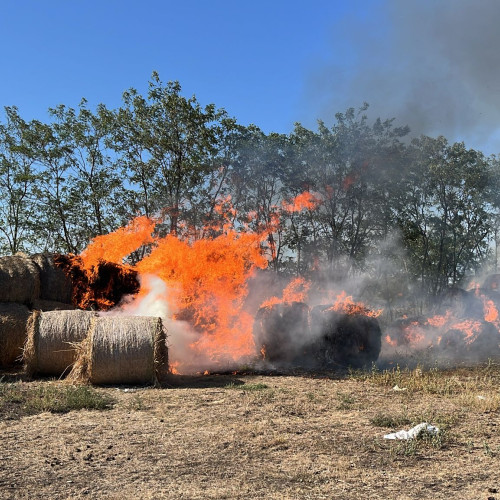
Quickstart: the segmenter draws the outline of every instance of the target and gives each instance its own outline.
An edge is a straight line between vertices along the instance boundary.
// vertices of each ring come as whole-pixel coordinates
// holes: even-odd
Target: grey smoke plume
[[[434,136],[443,135],[451,141],[461,141],[488,154],[500,152],[500,36],[500,2],[495,0],[385,0],[365,14],[364,21],[360,22],[360,11],[355,17],[339,20],[332,32],[332,60],[342,62],[322,64],[313,70],[308,86],[307,106],[328,124],[336,112],[341,112],[350,107],[358,107],[365,101],[370,104],[368,115],[374,118],[396,118],[398,125],[410,125],[412,136],[423,134]]]

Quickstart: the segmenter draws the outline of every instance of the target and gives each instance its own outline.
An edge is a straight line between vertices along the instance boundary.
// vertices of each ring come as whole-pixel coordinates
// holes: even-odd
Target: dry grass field
[[[500,364],[491,362],[474,368],[393,370],[348,374],[305,374],[271,375],[247,373],[175,377],[164,388],[72,387],[67,382],[50,380],[26,381],[15,374],[0,374],[0,498],[5,499],[309,499],[500,499]],[[384,440],[384,434],[426,421],[440,428],[438,436],[424,435],[409,441]]]

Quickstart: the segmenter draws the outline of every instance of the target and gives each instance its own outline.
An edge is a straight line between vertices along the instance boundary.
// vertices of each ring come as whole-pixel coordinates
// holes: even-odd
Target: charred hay
[[[262,307],[256,314],[253,332],[254,340],[264,360],[279,366],[298,366],[310,369],[331,369],[348,367],[361,368],[377,360],[381,349],[381,329],[376,319],[361,312],[351,313],[341,313],[333,310],[328,306],[317,306],[311,309],[305,303],[293,302]]]
[[[260,308],[256,315],[253,330],[253,335],[255,343],[265,359],[272,363],[292,363],[298,355],[302,346],[308,343],[309,339],[309,308],[306,303],[298,302],[276,304]]]
[[[108,310],[119,304],[123,297],[127,295],[136,294],[139,290],[138,272],[128,267],[110,262],[102,261],[89,272],[84,269],[81,257],[69,254],[70,255],[58,255],[54,257],[54,263],[63,270],[72,283],[72,304],[81,309]]]
[[[376,318],[360,313],[349,314],[333,310],[328,306],[316,306],[311,311],[311,330],[316,339],[313,351],[320,364],[328,368],[343,367],[361,368],[368,366],[378,359],[381,349],[381,337],[382,333],[378,322]]]

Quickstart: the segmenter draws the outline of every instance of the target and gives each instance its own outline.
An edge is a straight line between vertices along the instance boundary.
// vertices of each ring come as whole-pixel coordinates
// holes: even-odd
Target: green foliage
[[[265,231],[270,268],[283,274],[340,280],[362,273],[369,278],[364,292],[384,302],[390,315],[397,307],[417,307],[417,297],[432,298],[451,286],[458,285],[483,265],[492,264],[492,249],[499,239],[500,162],[460,143],[449,144],[445,138],[422,137],[403,143],[408,127],[396,127],[393,120],[367,121],[367,105],[336,114],[332,125],[320,121],[316,130],[310,130],[298,123],[290,134],[265,133],[255,125],[243,126],[213,104],[202,106],[195,97],[185,97],[178,81],[163,83],[157,73],[153,73],[146,96],[131,88],[123,94],[123,106],[113,111],[100,104],[92,111],[83,98],[77,110],[61,105],[49,110],[50,122],[24,121],[15,107],[5,108],[5,122],[0,124],[0,253],[43,250],[79,253],[93,237],[116,229],[138,214],[158,218],[157,231],[194,237],[217,234],[222,218],[228,216],[238,229]],[[286,204],[305,191],[313,192],[319,201],[314,207],[294,212],[286,209]],[[228,200],[226,214],[215,208],[220,199]],[[402,297],[409,297],[407,304],[401,304]]]

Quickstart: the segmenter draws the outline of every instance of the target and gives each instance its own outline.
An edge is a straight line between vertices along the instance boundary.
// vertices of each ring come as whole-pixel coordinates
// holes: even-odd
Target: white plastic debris
[[[486,397],[481,395],[479,395],[476,397],[480,400],[486,400]]]
[[[415,438],[419,436],[421,432],[426,432],[432,435],[435,435],[439,433],[439,428],[431,425],[426,422],[419,424],[408,430],[401,430],[395,433],[384,435],[384,439],[399,440],[406,440]]]
[[[401,388],[397,385],[396,385],[391,389],[394,391],[399,392],[403,391],[407,391],[407,388],[405,387]]]

